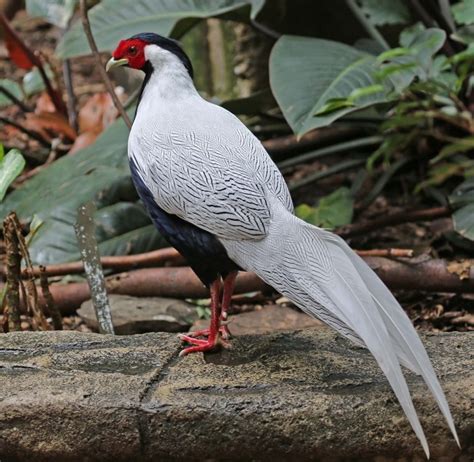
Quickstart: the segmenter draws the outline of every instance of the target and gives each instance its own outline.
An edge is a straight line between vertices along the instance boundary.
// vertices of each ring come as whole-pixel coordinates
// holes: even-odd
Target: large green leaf
[[[469,178],[456,188],[449,197],[449,202],[452,208],[458,208],[453,214],[453,226],[455,231],[465,238],[474,241],[474,178]]]
[[[345,187],[341,187],[327,196],[321,198],[317,206],[313,207],[306,204],[302,204],[295,208],[295,212],[298,217],[314,225],[330,229],[351,223],[353,215],[353,199],[349,189]]]
[[[377,82],[374,77],[376,62],[373,56],[341,43],[321,39],[292,36],[282,36],[272,50],[270,61],[270,79],[272,90],[281,108],[286,119],[296,134],[302,135],[312,129],[328,125],[345,114],[385,101],[386,97],[384,92],[369,93],[358,98],[349,106],[343,105],[338,109],[315,115],[325,107],[329,101],[338,102],[346,99],[355,91],[362,88],[376,87]]]
[[[403,0],[360,0],[361,8],[364,13],[372,24],[376,26],[403,24],[409,23],[411,19],[410,11]]]
[[[265,0],[111,0],[103,0],[101,3],[91,9],[89,15],[94,36],[100,51],[109,51],[114,49],[120,40],[142,32],[153,32],[166,36],[179,37],[199,19],[209,17],[223,17],[242,20],[250,16],[254,18],[262,8]],[[63,58],[89,54],[90,50],[79,20],[65,35],[59,44],[56,53]]]
[[[463,0],[452,6],[452,12],[455,19],[457,23],[463,25],[467,25],[474,24],[474,0]]]
[[[78,0],[26,0],[26,8],[29,15],[33,17],[41,17],[50,23],[55,25],[61,28],[65,28],[73,14],[77,1]]]
[[[20,85],[14,81],[7,79],[0,79],[0,87],[2,87],[9,92],[18,99],[21,100],[23,99],[23,96]],[[4,93],[0,91],[0,107],[9,105],[13,104],[10,98],[7,97]]]
[[[11,149],[0,161],[0,201],[2,201],[10,184],[18,177],[23,170],[26,164],[26,162],[23,156],[18,149]]]
[[[141,205],[136,204],[137,195],[131,181],[126,151],[128,130],[120,119],[101,135],[95,143],[72,156],[63,157],[29,180],[25,185],[9,194],[0,206],[0,216],[5,216],[10,210],[16,210],[22,220],[29,220],[35,215],[44,222],[32,241],[30,249],[34,262],[48,264],[78,259],[79,255],[73,225],[75,223],[78,207],[93,199],[98,209],[95,217],[97,224],[97,237],[102,255],[143,252],[164,246],[165,242],[154,229]]]

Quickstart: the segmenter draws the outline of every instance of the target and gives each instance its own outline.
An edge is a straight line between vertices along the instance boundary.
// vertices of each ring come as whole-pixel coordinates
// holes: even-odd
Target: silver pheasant
[[[184,354],[212,349],[218,344],[227,345],[229,333],[221,321],[225,320],[237,270],[252,271],[310,315],[320,319],[343,335],[372,353],[393,389],[427,456],[429,449],[401,368],[401,364],[422,376],[431,391],[455,438],[459,442],[448,404],[423,345],[409,319],[394,297],[371,269],[336,235],[306,223],[293,215],[293,204],[284,179],[258,139],[230,112],[203,99],[194,87],[190,60],[176,42],[152,33],[144,33],[120,42],[107,68],[124,65],[144,71],[146,75],[129,140],[128,150],[133,181],[156,227],[188,260],[193,269],[211,291],[212,314],[210,329],[181,337],[193,346],[183,349]],[[221,296],[223,278],[225,291]]]

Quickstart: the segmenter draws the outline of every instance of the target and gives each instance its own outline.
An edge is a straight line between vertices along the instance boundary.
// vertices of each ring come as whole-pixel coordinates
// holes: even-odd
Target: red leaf
[[[26,114],[25,127],[26,127],[43,135],[47,140],[52,138],[48,133],[52,133],[55,135],[63,135],[71,140],[75,140],[77,135],[73,128],[69,124],[65,117],[58,113],[42,112],[37,114],[31,113]]]
[[[34,54],[27,46],[11,26],[4,14],[0,14],[0,23],[4,30],[4,36],[7,49],[11,60],[19,67],[26,70],[30,70],[38,63],[38,59]]]
[[[86,132],[91,132],[100,133],[112,123],[117,117],[118,113],[113,103],[112,99],[108,93],[98,93],[89,98],[85,105],[80,109],[78,118],[79,124],[79,130],[81,133]]]

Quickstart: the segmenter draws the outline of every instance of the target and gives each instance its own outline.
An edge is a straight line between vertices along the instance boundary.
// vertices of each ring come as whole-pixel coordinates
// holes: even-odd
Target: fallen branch
[[[117,271],[123,271],[128,269],[168,265],[173,266],[184,265],[186,260],[173,248],[164,248],[157,250],[140,254],[121,256],[111,256],[101,257],[100,261],[104,269],[113,269]],[[82,261],[71,262],[46,266],[44,270],[44,274],[49,277],[56,276],[60,276],[72,274],[79,274],[84,272],[84,267]],[[32,269],[33,275],[40,276],[41,272],[41,266],[34,266]],[[0,267],[0,274],[5,276],[5,267]]]
[[[158,296],[176,298],[208,298],[209,292],[189,267],[177,267],[175,268],[157,268],[141,269],[119,274],[106,279],[106,286],[109,294],[121,294],[146,297],[151,296]],[[74,283],[72,284],[56,284],[50,285],[50,290],[58,309],[64,314],[73,313],[82,303],[90,298],[90,292],[87,283]],[[252,273],[240,273],[237,279],[235,293],[244,293],[262,290],[266,285]]]
[[[427,292],[474,293],[474,267],[470,270],[468,278],[462,279],[457,275],[448,271],[449,262],[439,259],[416,261],[410,260],[404,261],[378,257],[368,257],[363,258],[391,290],[415,290]],[[207,298],[209,293],[189,267],[177,267],[175,268],[150,268],[131,271],[112,276],[106,279],[106,286],[109,293],[125,294],[136,296],[156,296],[184,298]],[[74,283],[72,284],[54,284],[50,286],[51,293],[59,310],[64,314],[73,313],[82,303],[91,297],[87,283]],[[268,287],[254,273],[239,273],[236,286],[236,294],[262,290]]]
[[[359,256],[364,257],[376,257],[397,258],[409,258],[413,257],[414,253],[413,249],[405,249],[389,248],[387,249],[381,249],[359,250],[356,251]]]
[[[107,74],[94,38],[89,21],[86,0],[80,0],[80,10],[83,27],[92,52],[97,62],[99,72],[108,92],[110,95],[116,108],[120,114],[128,128],[131,129],[132,123],[118,97],[114,90],[112,82]]]
[[[410,222],[425,221],[432,220],[438,218],[447,217],[451,215],[451,209],[446,206],[433,208],[398,212],[369,221],[345,226],[335,231],[340,236],[345,238],[357,236],[363,234],[386,227]]]
[[[101,264],[104,269],[111,269],[117,271],[122,271],[139,268],[147,268],[159,266],[183,266],[186,264],[185,260],[178,251],[173,248],[170,247],[139,254],[120,256],[110,256],[100,257]],[[48,277],[69,275],[70,274],[79,274],[84,272],[84,266],[82,261],[64,263],[46,266],[42,271],[41,266],[33,266],[31,269],[33,275],[37,277],[43,273]],[[396,258],[413,256],[413,250],[409,249],[390,249],[355,250],[361,256],[375,256]],[[5,267],[0,267],[0,275],[5,275]]]

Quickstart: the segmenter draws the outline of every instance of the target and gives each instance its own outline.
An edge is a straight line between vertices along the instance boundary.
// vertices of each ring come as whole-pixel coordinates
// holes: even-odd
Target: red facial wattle
[[[148,44],[142,40],[138,39],[121,40],[112,55],[115,60],[124,59],[128,59],[128,66],[135,69],[141,69],[144,67],[146,60],[144,52],[144,48]]]

